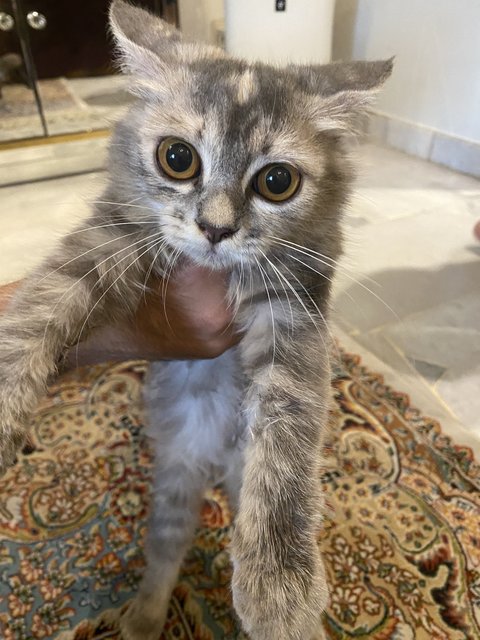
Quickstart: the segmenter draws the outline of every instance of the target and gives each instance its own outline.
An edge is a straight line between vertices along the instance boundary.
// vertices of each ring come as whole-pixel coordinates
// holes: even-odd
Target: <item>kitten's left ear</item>
[[[120,64],[123,70],[139,79],[145,88],[149,81],[157,85],[167,85],[178,68],[200,59],[219,57],[224,55],[223,51],[214,47],[206,45],[197,45],[184,41],[179,31],[163,20],[147,11],[129,4],[123,0],[114,0],[110,7],[110,25],[119,53]]]
[[[368,61],[342,62],[319,66],[304,67],[299,77],[301,88],[307,96],[307,103],[319,125],[325,129],[347,130],[351,128],[351,123],[359,113],[364,112],[374,101],[379,90],[392,73],[394,58],[386,60],[376,61]]]

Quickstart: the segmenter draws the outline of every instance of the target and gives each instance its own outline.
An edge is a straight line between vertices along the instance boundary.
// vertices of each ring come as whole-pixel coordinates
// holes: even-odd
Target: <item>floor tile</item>
[[[361,187],[356,189],[348,209],[349,217],[360,217],[373,224],[398,218],[447,207],[469,210],[480,202],[480,193],[477,197],[478,201],[474,196],[466,197],[456,191],[446,191],[442,189],[431,189],[388,187]]]
[[[480,284],[479,290],[465,296],[448,301],[419,313],[413,314],[400,323],[395,323],[384,328],[383,331],[391,341],[397,344],[408,357],[430,363],[447,369],[460,366],[476,352],[480,363]]]
[[[470,214],[452,207],[436,211],[430,211],[407,217],[361,226],[350,230],[345,251],[345,262],[350,265],[349,270],[340,269],[335,286],[335,308],[339,316],[352,319],[360,332],[402,319],[411,314],[479,290],[480,276],[480,259],[466,248],[472,243],[472,218]],[[356,312],[360,306],[361,313]],[[352,297],[355,303],[352,308]]]
[[[447,370],[434,385],[434,389],[442,399],[452,410],[456,414],[463,424],[468,425],[469,429],[480,437],[480,351],[476,351],[470,358]]]
[[[66,231],[72,228],[90,213],[89,201],[94,199],[101,189],[104,179],[104,173],[95,173],[43,181],[17,186],[0,188],[0,284],[4,284],[21,278],[47,254]]]
[[[362,187],[379,187],[391,188],[395,187],[406,188],[428,188],[448,190],[453,189],[479,189],[479,181],[475,178],[461,174],[439,165],[434,164],[393,149],[370,144],[361,144],[353,153],[354,158],[357,157],[357,163],[359,171],[358,185]]]
[[[414,407],[419,408],[422,414],[440,422],[443,432],[453,438],[456,443],[472,447],[476,451],[480,452],[480,430],[471,428],[469,420],[462,420],[425,379],[418,374],[413,366],[394,348],[380,335],[365,341],[363,335],[360,342],[357,336],[353,337],[343,331],[342,327],[334,325],[333,330],[340,343],[347,351],[360,355],[363,364],[371,370],[384,376],[385,382],[395,390],[404,392],[408,394]]]
[[[427,380],[431,384],[435,384],[446,371],[444,367],[432,364],[432,363],[423,361],[418,359],[409,358],[411,363],[421,376]]]

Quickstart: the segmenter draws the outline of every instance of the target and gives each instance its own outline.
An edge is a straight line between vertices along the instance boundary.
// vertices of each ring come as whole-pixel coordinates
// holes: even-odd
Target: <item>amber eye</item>
[[[164,173],[173,179],[182,180],[188,180],[199,176],[201,166],[200,159],[194,147],[182,140],[170,137],[163,140],[159,145],[157,151],[157,156],[159,164]]]
[[[284,164],[273,164],[265,167],[255,176],[252,182],[252,187],[254,191],[266,199],[275,202],[282,202],[292,197],[297,191],[300,185],[301,178],[297,169],[290,165]]]

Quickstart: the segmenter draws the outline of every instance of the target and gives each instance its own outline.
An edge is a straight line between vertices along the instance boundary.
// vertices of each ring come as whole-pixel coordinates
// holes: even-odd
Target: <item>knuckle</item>
[[[209,341],[207,347],[208,359],[213,359],[218,357],[222,355],[227,349],[229,345],[226,340],[221,338],[217,336],[217,337]]]
[[[230,315],[223,310],[213,310],[204,317],[203,328],[207,336],[214,340],[226,329],[231,321]]]

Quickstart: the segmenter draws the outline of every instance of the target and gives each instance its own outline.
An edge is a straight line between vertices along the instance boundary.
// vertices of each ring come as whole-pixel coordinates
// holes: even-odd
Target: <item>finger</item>
[[[16,290],[17,290],[21,283],[21,281],[17,281],[0,287],[0,313],[4,311],[7,307]]]
[[[195,265],[191,263],[185,263],[178,268],[174,273],[172,278],[175,284],[179,287],[194,292],[198,290],[198,288],[215,291],[217,290],[226,291],[228,285],[227,280],[227,272],[214,270],[201,266]]]

